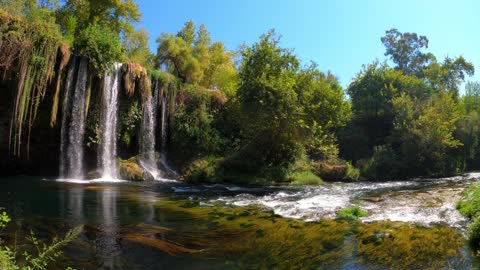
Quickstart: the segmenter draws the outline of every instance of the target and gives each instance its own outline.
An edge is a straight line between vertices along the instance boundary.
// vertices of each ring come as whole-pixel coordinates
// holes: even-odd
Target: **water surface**
[[[465,188],[477,181],[477,173],[462,177],[375,183],[330,183],[322,186],[296,187],[247,188],[225,185],[189,185],[173,181],[150,181],[145,183],[65,180],[61,181],[31,177],[1,178],[0,207],[4,207],[14,220],[5,233],[7,241],[13,242],[15,232],[19,240],[32,228],[44,240],[64,233],[77,225],[85,225],[81,236],[65,250],[65,255],[53,265],[54,269],[64,269],[67,264],[77,269],[413,269],[471,269],[476,263],[463,238],[466,222],[455,209],[456,202]],[[358,205],[370,213],[358,223],[334,220],[337,210],[351,205]]]

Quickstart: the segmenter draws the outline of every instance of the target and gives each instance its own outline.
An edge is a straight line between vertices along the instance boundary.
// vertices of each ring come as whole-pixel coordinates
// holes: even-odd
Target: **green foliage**
[[[128,147],[130,146],[132,137],[135,136],[140,128],[142,116],[142,108],[138,99],[125,99],[121,105],[120,114],[119,120],[120,119],[118,134],[119,134],[120,140],[124,145]]]
[[[352,162],[346,162],[346,173],[345,178],[354,181],[356,181],[360,179],[360,169],[354,167],[351,163]]]
[[[364,211],[357,206],[351,206],[353,207],[349,207],[343,208],[337,212],[337,219],[344,220],[356,220],[361,217],[365,217],[369,214],[368,213]]]
[[[470,219],[471,223],[469,224],[467,232],[469,241],[471,246],[478,252],[480,245],[480,185],[476,184],[469,187],[467,191],[465,191],[461,200],[457,204],[457,208],[462,215]]]
[[[134,31],[133,23],[139,22],[141,17],[138,6],[135,2],[135,0],[120,0],[116,1],[104,0],[66,0],[62,6],[57,12],[57,18],[63,30],[68,30],[68,21],[70,17],[76,18],[79,29],[85,29],[94,23],[112,29],[117,35],[120,34],[125,35]]]
[[[208,89],[217,89],[232,97],[238,82],[236,71],[232,58],[234,53],[227,51],[222,42],[216,42],[212,43],[209,32],[203,24],[196,30],[195,26],[192,21],[187,21],[184,26],[176,35],[172,34],[164,33],[157,39],[158,46],[156,58],[157,65],[166,65],[169,71],[185,83],[197,84]]]
[[[184,151],[184,157],[190,158],[207,154],[213,154],[218,153],[224,146],[224,139],[219,130],[214,127],[218,111],[223,102],[221,98],[219,99],[215,91],[208,90],[193,86],[188,86],[178,94],[180,102],[177,106],[175,112],[175,119],[173,129],[173,143],[178,147]]]
[[[6,226],[11,220],[10,218],[4,210],[1,214],[0,212],[0,230],[4,229]]]
[[[480,208],[480,185],[476,184],[478,185],[473,185],[469,187],[467,191],[464,194],[462,200],[458,201],[457,208],[462,215],[468,218],[472,219],[477,216],[479,216]]]
[[[309,170],[305,170],[307,171],[294,171],[288,174],[287,178],[291,185],[318,185],[323,183],[322,179]]]
[[[88,58],[90,63],[95,69],[100,77],[114,62],[119,62],[123,55],[123,51],[119,36],[107,27],[97,24],[93,24],[88,26],[80,32],[79,36],[75,39],[74,46],[75,51],[80,55]]]
[[[124,43],[124,47],[126,51],[126,60],[129,62],[134,62],[139,64],[145,68],[150,69],[148,68],[153,68],[154,56],[150,52],[148,43],[149,41],[149,37],[147,31],[143,28],[141,28],[137,31],[131,32],[126,34],[123,43]]]
[[[37,238],[32,230],[27,238],[27,239],[32,245],[37,253],[33,254],[26,250],[22,252],[15,247],[13,249],[3,245],[3,244],[0,238],[0,268],[3,270],[45,270],[50,269],[48,265],[62,254],[61,249],[77,238],[83,230],[83,226],[79,226],[67,232],[67,233],[63,239],[54,238],[51,243],[47,244]],[[0,217],[0,230],[5,227],[10,220],[4,211]]]
[[[421,76],[423,68],[436,59],[434,55],[430,53],[424,53],[420,51],[424,48],[428,48],[428,39],[424,36],[419,36],[415,33],[402,33],[395,29],[391,29],[387,31],[385,36],[381,38],[382,43],[385,45],[386,49],[385,55],[390,57],[397,66],[397,68],[407,75],[412,75]]]
[[[362,162],[358,162],[361,164],[361,174],[365,176],[370,179],[381,180],[389,180],[398,177],[399,173],[399,167],[397,158],[396,154],[390,147],[383,145],[374,147],[374,151],[372,157],[367,160],[363,165]]]
[[[218,175],[220,174],[219,169],[219,162],[221,161],[218,157],[208,156],[207,157],[195,160],[190,165],[186,170],[186,171],[183,175],[184,180],[195,183],[202,182],[218,182],[224,180]]]
[[[0,48],[0,67],[4,72],[13,71],[18,74],[17,81],[17,88],[14,107],[12,114],[10,129],[10,144],[13,154],[17,156],[21,156],[22,142],[27,141],[27,159],[29,156],[29,146],[31,130],[34,123],[37,117],[38,108],[46,93],[47,87],[55,74],[54,70],[58,47],[61,41],[61,35],[58,28],[53,19],[49,10],[42,8],[37,8],[35,4],[29,4],[25,11],[24,17],[14,17],[4,12],[0,12]]]
[[[226,165],[254,172],[262,171],[266,173],[272,170],[277,172],[280,167],[286,168],[291,164],[306,150],[311,154],[325,146],[334,142],[333,130],[344,124],[349,116],[349,106],[343,99],[343,92],[333,76],[326,76],[312,66],[304,70],[300,69],[299,62],[289,49],[280,48],[279,43],[280,39],[273,30],[261,37],[260,41],[242,51],[242,64],[240,68],[240,87],[237,92],[236,98],[239,103],[240,116],[239,123],[244,140],[238,152],[227,158]]]
[[[438,94],[427,100],[423,101],[412,99],[404,95],[394,100],[394,106],[396,114],[395,125],[395,135],[392,139],[394,143],[401,144],[401,154],[406,167],[420,175],[445,175],[456,171],[456,168],[452,168],[448,158],[449,150],[459,147],[462,144],[453,136],[459,116],[458,106],[450,94]]]

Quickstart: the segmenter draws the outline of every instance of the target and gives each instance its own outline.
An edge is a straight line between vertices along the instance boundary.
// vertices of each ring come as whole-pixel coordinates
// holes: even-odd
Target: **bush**
[[[176,152],[183,152],[182,158],[187,159],[200,156],[219,154],[225,145],[225,140],[215,126],[216,119],[219,108],[221,105],[216,98],[212,91],[192,86],[188,86],[178,94],[179,103],[175,111],[175,119],[172,132],[174,146],[178,148]]]
[[[33,232],[31,232],[27,239],[34,247],[36,254],[32,254],[26,250],[22,252],[15,247],[11,248],[4,246],[2,241],[0,238],[0,269],[5,270],[24,270],[28,269],[47,270],[50,263],[62,254],[61,249],[78,237],[83,230],[83,226],[79,226],[67,232],[67,233],[63,239],[54,239],[48,245],[37,238]],[[5,228],[10,219],[7,214],[4,212],[0,214],[0,231]],[[68,269],[73,269],[69,267]]]
[[[218,178],[219,170],[219,158],[213,157],[214,156],[209,156],[199,159],[198,159],[191,163],[189,167],[188,167],[183,175],[183,179],[188,182],[210,182],[222,180]]]
[[[123,53],[123,48],[119,36],[109,28],[95,24],[92,24],[81,31],[79,35],[75,40],[74,45],[74,49],[76,53],[89,59],[90,63],[97,71],[99,75],[100,75],[116,62],[122,61]]]
[[[374,152],[371,158],[367,160],[361,168],[362,175],[366,176],[367,178],[375,180],[390,180],[394,178],[398,177],[398,164],[396,155],[394,151],[389,147],[385,145],[382,145],[374,147]]]
[[[476,216],[472,221],[468,227],[467,233],[470,246],[476,250],[478,251],[478,250],[480,246],[480,217],[478,216]]]
[[[457,208],[462,215],[468,218],[472,219],[477,216],[480,210],[480,184],[476,184],[478,185],[471,186],[464,194],[463,199],[458,202],[457,207]]]
[[[307,171],[295,171],[289,174],[288,176],[288,180],[289,180],[291,185],[319,185],[323,183],[322,179],[313,173],[313,172],[309,170]]]
[[[462,215],[468,218],[472,221],[468,227],[468,233],[467,233],[470,245],[477,251],[480,247],[480,184],[472,186],[464,193],[462,200],[458,201],[457,208]]]
[[[368,215],[367,212],[366,212],[362,210],[358,207],[356,206],[352,206],[354,207],[350,207],[344,208],[342,209],[337,212],[337,219],[348,220],[356,220],[361,217],[364,217]]]
[[[346,162],[346,176],[345,174],[346,179],[350,180],[355,181],[359,180],[360,176],[360,171],[359,169],[354,167],[350,162]]]

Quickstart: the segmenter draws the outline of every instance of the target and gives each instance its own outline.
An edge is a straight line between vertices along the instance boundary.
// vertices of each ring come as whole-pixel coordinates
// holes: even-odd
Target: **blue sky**
[[[379,41],[387,29],[396,28],[403,32],[413,32],[427,36],[430,42],[428,50],[436,55],[439,60],[447,56],[457,56],[462,55],[469,61],[473,62],[479,72],[466,80],[480,80],[480,1],[470,0],[447,1],[443,0],[407,0],[397,1],[375,0],[368,1],[354,0],[224,0],[182,0],[156,1],[138,0],[143,17],[139,25],[147,29],[151,38],[150,43],[152,51],[156,51],[155,39],[163,32],[176,33],[187,20],[192,20],[197,25],[204,23],[210,32],[213,41],[222,41],[228,49],[235,50],[243,43],[248,45],[258,40],[259,36],[274,27],[282,36],[281,46],[292,48],[303,63],[316,62],[323,71],[329,70],[338,76],[342,85],[347,86],[363,64],[371,63],[377,58],[381,60],[385,59],[383,44]]]

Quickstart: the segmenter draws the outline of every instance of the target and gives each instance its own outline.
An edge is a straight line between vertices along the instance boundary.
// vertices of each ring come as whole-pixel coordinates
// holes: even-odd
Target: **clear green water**
[[[281,217],[268,208],[252,204],[243,207],[222,203],[214,199],[232,197],[244,191],[229,191],[213,187],[187,186],[174,183],[130,183],[80,184],[56,182],[35,177],[15,177],[11,178],[0,178],[0,207],[4,207],[14,220],[3,234],[8,243],[13,243],[16,236],[18,246],[24,246],[24,235],[33,229],[43,239],[60,236],[74,226],[85,225],[81,236],[66,248],[64,256],[51,265],[51,269],[64,269],[66,265],[79,269],[470,269],[476,266],[476,262],[467,246],[461,230],[444,224],[426,226],[405,222],[378,221],[367,223],[327,220],[311,222]],[[256,189],[247,191],[254,198],[262,198],[271,193],[273,189]],[[188,190],[196,192],[177,192]]]

